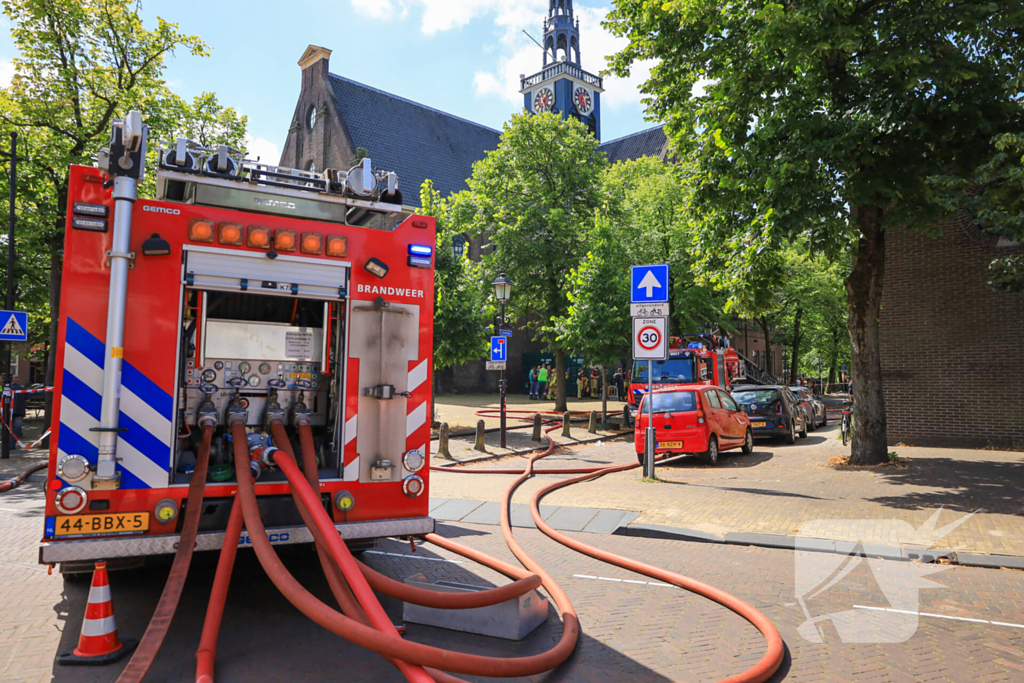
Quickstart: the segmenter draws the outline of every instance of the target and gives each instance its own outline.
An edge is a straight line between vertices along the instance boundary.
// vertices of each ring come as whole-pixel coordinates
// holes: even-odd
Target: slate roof
[[[660,159],[664,158],[667,146],[667,138],[664,132],[664,126],[660,125],[655,127],[602,143],[599,148],[606,153],[609,162],[614,163],[638,158],[642,156],[652,156]]]
[[[330,73],[329,78],[334,94],[335,103],[356,147],[365,148],[376,167],[396,172],[406,205],[418,206],[420,187],[426,178],[433,180],[435,188],[443,196],[466,189],[466,179],[472,175],[472,164],[498,145],[500,131],[481,125]]]

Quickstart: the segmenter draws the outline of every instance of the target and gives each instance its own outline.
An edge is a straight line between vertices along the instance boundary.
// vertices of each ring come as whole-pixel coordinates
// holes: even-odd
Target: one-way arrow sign
[[[668,264],[655,264],[653,265],[631,266],[631,303],[667,303],[669,294],[668,289],[669,271]]]

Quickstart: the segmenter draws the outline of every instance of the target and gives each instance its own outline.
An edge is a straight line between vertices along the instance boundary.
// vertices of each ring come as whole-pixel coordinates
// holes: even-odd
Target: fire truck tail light
[[[279,251],[290,252],[296,251],[297,245],[297,233],[293,230],[282,230],[275,230],[274,237],[274,248]]]
[[[367,271],[379,278],[383,278],[387,275],[389,268],[387,265],[378,259],[374,258],[370,258],[367,262],[364,267]]]
[[[219,224],[219,233],[218,240],[220,244],[234,246],[241,246],[243,243],[243,229],[240,224],[223,222]]]
[[[256,226],[249,226],[247,236],[247,245],[252,248],[269,249],[270,245],[270,232],[269,228]]]
[[[212,243],[214,240],[214,227],[212,221],[201,219],[191,219],[188,232],[190,241]]]
[[[301,252],[308,254],[321,254],[323,251],[323,238],[321,234],[317,233],[303,233],[301,237]]]
[[[429,224],[428,221],[420,219],[414,219],[412,222],[413,227],[418,228],[427,228]]]
[[[424,256],[428,257],[433,255],[433,247],[428,245],[409,244],[408,249],[408,253],[411,255],[420,256]]]
[[[431,258],[427,257],[409,256],[408,259],[408,264],[410,267],[423,268],[430,268],[432,264]]]
[[[335,257],[343,257],[347,256],[347,238],[340,236],[331,236],[327,238],[326,251],[327,255]]]
[[[59,511],[65,514],[76,514],[86,507],[88,499],[88,495],[85,490],[77,486],[69,486],[58,491],[55,497],[55,505]]]
[[[410,475],[403,480],[403,491],[408,497],[413,498],[417,497],[423,493],[425,487],[423,479],[417,475]]]

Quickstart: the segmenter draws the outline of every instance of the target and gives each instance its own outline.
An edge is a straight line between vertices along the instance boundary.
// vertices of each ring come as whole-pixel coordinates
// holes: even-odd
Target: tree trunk
[[[775,372],[774,363],[774,355],[771,348],[771,340],[768,322],[764,317],[757,320],[764,334],[765,344],[765,356],[764,369],[766,373],[774,376]]]
[[[607,393],[608,395],[607,387],[607,369],[605,365],[601,365],[601,387],[600,387],[602,402],[602,416],[601,423],[603,428],[607,423]]]
[[[858,240],[851,272],[846,281],[848,300],[848,326],[852,346],[851,372],[856,392],[853,407],[854,428],[850,464],[859,466],[880,464],[887,460],[887,427],[881,373],[879,333],[879,321],[884,273],[884,233],[880,225],[881,211],[878,206],[857,206],[851,211],[861,234]]]
[[[791,362],[789,384],[793,386],[796,382],[799,365],[799,352],[801,340],[801,323],[803,311],[802,307],[798,307],[794,319],[794,327],[791,356]]]
[[[567,409],[567,401],[566,358],[564,349],[559,348],[555,350],[555,354],[556,392],[555,412],[565,412]]]
[[[50,272],[49,295],[50,325],[48,336],[48,345],[45,370],[45,385],[50,387],[54,386],[56,368],[57,340],[59,325],[61,284],[63,255],[62,250],[62,239],[50,244]],[[53,405],[53,393],[48,391],[45,395],[45,412],[44,425],[52,427],[51,420]],[[46,438],[42,445],[48,447],[50,439]]]

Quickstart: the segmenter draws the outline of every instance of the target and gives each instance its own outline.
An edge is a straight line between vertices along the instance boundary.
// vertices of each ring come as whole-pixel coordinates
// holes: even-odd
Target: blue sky
[[[300,83],[300,72],[296,62],[309,43],[332,49],[331,72],[498,129],[523,103],[518,92],[518,75],[540,70],[542,51],[521,32],[525,29],[538,40],[548,0],[337,0],[330,2],[235,0],[150,0],[142,5],[149,26],[155,24],[156,15],[179,24],[183,31],[201,36],[212,48],[212,57],[205,59],[179,54],[169,60],[166,75],[173,90],[186,98],[204,91],[216,91],[222,103],[236,107],[248,116],[253,150],[268,161],[276,162],[293,114]],[[610,140],[654,125],[645,121],[638,88],[647,74],[643,68],[626,80],[606,79],[602,103],[602,139]],[[574,6],[581,25],[581,53],[584,68],[596,73],[605,66],[605,58],[623,44],[599,27],[609,4],[577,1]],[[0,83],[9,82],[15,51],[8,31],[0,31]]]

